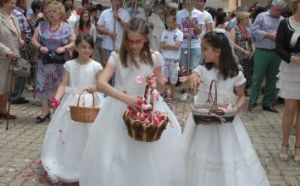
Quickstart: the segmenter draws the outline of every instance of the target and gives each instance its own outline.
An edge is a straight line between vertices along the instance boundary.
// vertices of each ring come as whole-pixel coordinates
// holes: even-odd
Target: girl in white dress
[[[84,124],[73,121],[70,117],[70,112],[69,105],[77,105],[78,95],[83,89],[88,88],[89,91],[96,91],[96,79],[102,70],[102,66],[97,62],[90,58],[94,45],[92,36],[88,35],[80,35],[76,37],[75,46],[75,59],[68,61],[64,64],[64,73],[62,82],[58,89],[54,98],[51,98],[50,103],[53,107],[59,105],[54,114],[47,130],[43,145],[41,156],[42,164],[51,182],[55,183],[59,181],[70,183],[78,181],[79,174],[78,172],[81,159],[92,124]],[[81,97],[81,104],[85,103],[85,106],[91,106],[93,98],[91,94],[83,94]],[[103,96],[96,92],[96,106],[100,106],[101,102],[103,102]],[[59,103],[62,97],[61,106]]]
[[[188,182],[187,186],[268,186],[269,183],[247,133],[238,114],[232,122],[226,122],[221,124],[217,121],[208,125],[202,122],[197,126],[191,114],[187,120],[185,129],[183,134],[187,151],[186,155]],[[234,104],[239,110],[245,102],[244,87],[245,79],[243,74],[238,68],[231,51],[232,51],[228,40],[224,33],[219,31],[214,31],[206,34],[202,41],[203,56],[205,63],[203,66],[199,66],[194,70],[192,75],[184,82],[197,93],[194,99],[194,104],[203,104],[207,101],[210,83],[215,79],[217,83],[218,103],[223,104]]]
[[[161,97],[154,104],[154,110],[167,113],[170,121],[159,140],[154,142],[143,142],[137,141],[129,136],[124,122],[122,117],[128,106],[138,107],[137,100],[137,96],[143,96],[145,85],[137,83],[137,77],[145,77],[154,72],[157,80],[158,89],[162,90],[164,83],[161,72],[161,68],[163,64],[163,60],[161,56],[158,52],[151,52],[148,39],[149,29],[145,21],[141,18],[133,17],[124,29],[124,35],[121,48],[119,53],[112,52],[105,69],[98,80],[98,88],[103,92],[109,96],[105,102],[100,113],[96,120],[96,124],[92,131],[84,153],[80,173],[80,186],[87,186],[178,186],[186,186],[185,179],[182,136],[180,127],[176,118]],[[115,88],[106,83],[110,80],[115,73]]]

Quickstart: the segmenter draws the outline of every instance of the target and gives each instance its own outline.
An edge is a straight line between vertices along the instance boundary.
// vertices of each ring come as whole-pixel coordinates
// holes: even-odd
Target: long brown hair
[[[147,39],[147,41],[145,42],[140,54],[140,59],[141,63],[149,64],[149,65],[153,66],[154,64],[151,53],[150,48],[150,43],[148,37],[149,33],[150,35],[150,30],[148,24],[143,19],[135,17],[133,17],[127,24],[124,29],[122,42],[119,53],[120,58],[121,62],[124,67],[128,67],[130,63],[131,64],[138,68],[139,66],[138,62],[134,59],[133,55],[129,51],[128,45],[126,43],[127,39],[127,33],[131,31],[137,31]]]

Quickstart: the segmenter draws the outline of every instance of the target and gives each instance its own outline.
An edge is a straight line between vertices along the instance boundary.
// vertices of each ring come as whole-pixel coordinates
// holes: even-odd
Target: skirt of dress
[[[184,142],[187,148],[186,158],[187,164],[188,186],[268,186],[270,185],[263,169],[252,145],[248,135],[238,115],[231,123],[208,125],[196,125],[191,114],[187,120],[186,126],[184,132]]]
[[[95,123],[88,123],[90,124],[76,122],[70,119],[70,112],[69,105],[76,105],[78,99],[78,95],[69,94],[64,97],[62,104],[58,107],[53,116],[47,130],[43,145],[41,154],[41,158],[42,164],[51,182],[55,183],[60,180],[66,183],[70,183],[75,182],[79,180],[79,167],[82,156],[91,128]],[[92,95],[88,94],[84,94],[81,98],[80,105],[83,105],[88,106],[92,105]],[[96,97],[96,105],[100,106],[104,99],[103,96],[97,93],[95,97]]]
[[[279,88],[279,96],[286,99],[293,99],[300,100],[300,65],[293,64],[289,64],[283,61],[282,61],[280,66],[278,75],[276,76],[279,78],[277,84],[277,88]]]
[[[105,101],[100,114],[97,118],[95,127],[93,128],[84,153],[82,163],[80,170],[80,185],[83,186],[169,186],[182,186],[186,185],[185,180],[184,151],[183,147],[181,129],[176,118],[166,104],[162,102],[162,97],[155,105],[153,109],[167,113],[171,121],[163,132],[161,138],[155,142],[143,142],[137,141],[129,136],[125,125],[122,116],[127,107],[124,103],[113,98],[109,98]]]

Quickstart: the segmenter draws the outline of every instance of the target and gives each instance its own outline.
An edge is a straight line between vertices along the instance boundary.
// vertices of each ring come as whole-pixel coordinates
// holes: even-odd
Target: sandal
[[[288,161],[289,159],[289,157],[290,153],[288,147],[289,149],[289,145],[285,144],[282,144],[282,148],[280,154],[279,155],[279,159],[282,161]]]
[[[294,160],[299,166],[300,164],[300,145],[295,145],[295,153]]]

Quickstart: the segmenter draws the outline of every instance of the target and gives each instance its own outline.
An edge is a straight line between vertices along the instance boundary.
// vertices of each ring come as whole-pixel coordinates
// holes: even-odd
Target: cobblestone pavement
[[[12,113],[17,115],[18,119],[10,122],[10,126],[8,131],[5,130],[6,121],[0,119],[0,186],[4,185],[15,186],[32,186],[34,185],[39,186],[50,185],[45,176],[39,158],[44,135],[49,123],[39,124],[35,124],[35,118],[39,113],[39,107],[32,104],[26,104],[24,105],[13,105],[11,108]],[[242,118],[256,150],[264,167],[272,186],[300,186],[300,166],[295,163],[292,159],[287,162],[283,162],[279,160],[278,156],[281,146],[281,121],[283,109],[283,105],[279,105],[280,113],[276,114],[264,111],[258,107],[255,113],[249,113],[244,110],[241,114]],[[175,112],[181,124],[183,124],[190,110],[190,101],[186,102],[177,101],[172,107],[173,111]],[[296,135],[292,134],[290,142],[291,151],[294,144]],[[31,94],[26,94],[29,99]]]

